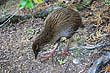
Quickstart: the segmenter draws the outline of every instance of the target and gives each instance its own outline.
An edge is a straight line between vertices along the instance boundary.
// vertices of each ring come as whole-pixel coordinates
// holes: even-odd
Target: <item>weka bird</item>
[[[82,24],[82,20],[79,13],[78,12],[73,10],[74,9],[68,8],[59,8],[61,9],[57,9],[50,13],[47,17],[44,23],[45,23],[45,25],[44,29],[41,34],[37,37],[33,43],[32,48],[34,52],[35,56],[36,59],[37,57],[37,56],[43,46],[51,42],[57,43],[56,44],[56,46],[49,55],[45,56],[46,59],[47,57],[47,59],[52,56],[53,56],[55,50],[57,49],[58,45],[58,41],[59,41],[61,37],[66,37],[67,39],[67,45],[66,50],[62,53],[67,54],[68,52],[68,44],[69,40],[68,40],[76,31],[80,26],[81,28],[85,26]]]

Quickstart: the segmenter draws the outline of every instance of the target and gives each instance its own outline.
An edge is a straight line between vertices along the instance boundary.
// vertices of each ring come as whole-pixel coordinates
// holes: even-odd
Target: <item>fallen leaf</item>
[[[110,72],[110,65],[108,66],[106,66],[105,72]]]
[[[85,14],[85,17],[88,18],[89,14]]]
[[[88,56],[91,58],[99,58],[99,56]]]

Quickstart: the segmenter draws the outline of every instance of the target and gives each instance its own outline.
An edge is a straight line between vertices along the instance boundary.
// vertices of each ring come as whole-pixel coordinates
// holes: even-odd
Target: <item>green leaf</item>
[[[19,5],[19,9],[22,9],[26,6],[21,5]]]
[[[93,1],[91,0],[83,0],[82,4],[84,5],[88,5]]]
[[[33,34],[36,32],[33,30],[28,30],[28,33]]]
[[[28,8],[29,8],[33,9],[34,7],[32,2],[31,1],[27,1],[26,6]]]
[[[103,4],[104,2],[104,4],[109,6],[110,4],[110,0],[104,0]]]
[[[78,4],[77,7],[78,10],[83,10],[86,5],[90,5],[92,1],[93,0],[82,0],[81,4]]]
[[[34,7],[32,1],[28,0],[20,0],[20,2],[19,9],[23,9],[25,7],[33,9]]]
[[[25,6],[27,2],[27,0],[20,0],[20,5],[18,7],[19,9],[23,9]]]
[[[81,50],[81,48],[77,48],[77,50]]]
[[[65,64],[65,60],[59,60],[57,61],[61,64]]]
[[[25,6],[27,2],[27,0],[20,0],[20,5]]]
[[[77,5],[77,9],[80,10],[81,10],[85,7],[81,4],[79,5]]]
[[[39,3],[43,3],[43,0],[39,0]]]
[[[74,55],[76,57],[80,54],[77,52],[75,52]]]
[[[43,0],[32,0],[35,2],[33,3],[39,4],[43,3]]]

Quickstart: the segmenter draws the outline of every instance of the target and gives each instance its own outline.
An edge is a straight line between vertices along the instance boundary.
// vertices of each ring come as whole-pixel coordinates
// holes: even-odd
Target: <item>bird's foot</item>
[[[68,51],[64,51],[57,54],[59,55],[63,55],[62,59],[63,59],[67,56],[66,55],[72,56],[71,55]]]
[[[51,53],[48,55],[42,56],[43,58],[43,60],[47,60],[53,56],[53,54]]]
[[[55,46],[54,47],[54,48],[49,55],[43,56],[41,56],[45,59],[43,60],[48,60],[49,58],[53,57],[55,51],[58,47],[58,43],[57,42]]]
[[[64,51],[57,54],[61,55],[71,55],[67,52],[69,51]]]
[[[64,55],[62,54],[66,55],[70,55],[68,51],[69,45],[68,47],[69,43],[69,39],[67,39],[67,45],[65,51],[64,51],[60,53],[58,54],[60,55]]]

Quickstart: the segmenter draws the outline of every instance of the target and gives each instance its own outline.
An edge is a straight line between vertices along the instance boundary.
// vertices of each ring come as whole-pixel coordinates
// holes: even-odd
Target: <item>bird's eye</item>
[[[63,3],[66,3],[64,0]]]

